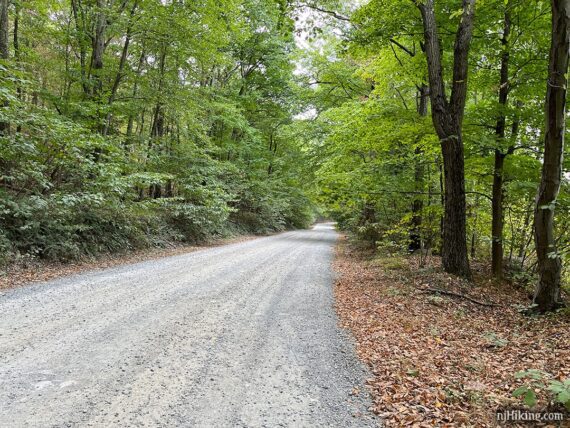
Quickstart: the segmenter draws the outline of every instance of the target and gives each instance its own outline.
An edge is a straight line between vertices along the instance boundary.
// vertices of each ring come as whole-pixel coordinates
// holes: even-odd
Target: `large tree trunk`
[[[442,252],[442,264],[445,271],[450,273],[469,278],[471,275],[467,253],[466,230],[466,206],[464,172],[464,160],[463,143],[460,129],[456,128],[455,134],[449,133],[447,139],[441,141],[444,169],[444,183],[445,191]]]
[[[541,181],[537,195],[534,219],[535,225],[535,241],[537,254],[539,279],[534,298],[536,309],[540,312],[551,311],[561,306],[560,293],[561,272],[562,264],[560,256],[557,252],[554,231],[554,216],[556,200],[560,189],[566,113],[565,105],[570,43],[570,0],[551,0],[552,22],[551,44],[546,99],[546,124],[544,158],[542,169]]]
[[[442,263],[446,272],[470,278],[471,274],[468,258],[466,234],[466,209],[464,171],[464,152],[462,134],[462,123],[466,98],[468,70],[468,56],[473,26],[475,0],[463,0],[463,12],[455,38],[452,89],[450,99],[446,97],[442,63],[442,55],[434,8],[434,0],[416,0],[415,3],[421,12],[422,18],[428,71],[433,124],[441,144],[444,167],[445,195],[443,238],[442,249]]]

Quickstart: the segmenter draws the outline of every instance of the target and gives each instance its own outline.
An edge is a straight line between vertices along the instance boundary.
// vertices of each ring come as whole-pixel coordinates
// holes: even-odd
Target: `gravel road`
[[[379,424],[366,410],[370,405],[363,383],[367,374],[354,355],[353,345],[345,332],[339,329],[333,306],[331,260],[336,233],[330,224],[319,224],[311,230],[290,232],[176,256],[92,272],[3,292],[0,296],[0,426],[77,426],[294,427],[365,427]],[[351,395],[355,387],[360,390],[360,394]]]

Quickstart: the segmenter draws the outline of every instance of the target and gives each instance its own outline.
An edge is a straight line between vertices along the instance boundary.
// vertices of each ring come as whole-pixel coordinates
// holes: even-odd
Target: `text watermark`
[[[516,409],[505,409],[496,411],[496,420],[499,422],[557,422],[564,421],[566,417],[565,413],[561,412],[536,411]]]

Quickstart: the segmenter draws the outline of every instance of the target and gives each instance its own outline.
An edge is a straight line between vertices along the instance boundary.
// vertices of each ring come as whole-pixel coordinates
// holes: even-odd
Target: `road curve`
[[[365,409],[370,405],[362,384],[367,373],[356,359],[350,339],[338,328],[333,306],[331,260],[336,233],[330,224],[319,224],[311,230],[290,232],[176,256],[78,275],[7,291],[0,295],[0,426],[128,426],[249,427],[302,426],[363,427],[377,425]],[[356,386],[361,394],[350,395]]]

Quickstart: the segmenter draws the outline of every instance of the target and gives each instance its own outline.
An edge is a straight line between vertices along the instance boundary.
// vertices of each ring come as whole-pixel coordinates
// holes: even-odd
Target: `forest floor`
[[[199,250],[258,238],[261,235],[242,235],[234,237],[219,239],[202,244],[172,244],[166,247],[145,248],[126,252],[100,254],[92,257],[84,257],[77,260],[65,262],[49,261],[25,257],[0,267],[0,290],[11,288],[34,282],[42,282],[74,274],[95,270],[105,269],[126,264],[134,263],[188,253]]]
[[[356,339],[358,355],[369,367],[374,377],[367,382],[374,401],[373,411],[384,419],[386,426],[478,426],[496,426],[496,411],[508,408],[523,408],[521,400],[513,397],[512,392],[524,382],[514,377],[516,372],[528,369],[543,370],[558,379],[570,379],[570,313],[553,316],[532,317],[524,315],[520,309],[529,304],[528,292],[509,284],[497,284],[489,281],[487,273],[474,266],[475,279],[473,284],[465,283],[442,272],[435,257],[429,259],[426,267],[420,267],[418,257],[380,257],[343,237],[337,249],[335,264],[337,279],[335,290],[337,309],[343,326],[351,330]],[[430,292],[426,289],[440,289],[470,297],[481,303],[491,303],[495,306],[484,306],[461,297]],[[538,389],[537,410],[547,405],[547,393]]]

